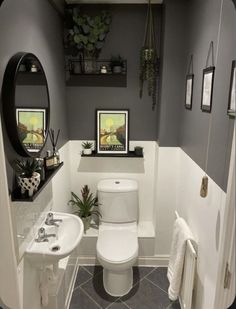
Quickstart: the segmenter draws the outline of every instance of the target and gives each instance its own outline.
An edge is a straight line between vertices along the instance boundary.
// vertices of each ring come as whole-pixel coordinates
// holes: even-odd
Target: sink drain
[[[58,245],[56,245],[52,247],[51,250],[51,251],[56,252],[60,250],[60,246]]]

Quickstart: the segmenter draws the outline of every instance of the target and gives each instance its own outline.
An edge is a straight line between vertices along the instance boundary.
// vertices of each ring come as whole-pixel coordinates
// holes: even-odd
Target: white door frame
[[[17,264],[14,243],[10,206],[7,180],[5,160],[2,131],[1,118],[0,116],[0,227],[1,225],[0,242],[1,247],[0,254],[0,279],[0,305],[4,308],[19,309],[23,309],[20,293],[19,280],[17,272]]]
[[[217,277],[216,294],[214,308],[217,309],[225,309],[229,307],[232,303],[234,299],[235,295],[235,185],[235,145],[235,121],[234,124],[234,130],[229,171],[226,200],[225,209],[225,213],[222,224],[222,233],[220,249],[219,260],[218,272]],[[232,274],[230,282],[230,288],[224,288],[224,284],[226,265],[228,262],[230,274]]]

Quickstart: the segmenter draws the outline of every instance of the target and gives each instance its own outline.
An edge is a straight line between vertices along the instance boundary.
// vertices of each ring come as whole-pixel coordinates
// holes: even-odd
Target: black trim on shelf
[[[28,197],[27,193],[23,194],[21,194],[20,187],[17,187],[11,194],[11,199],[12,201],[23,202],[33,202],[41,192],[55,175],[64,164],[62,161],[57,167],[52,170],[49,170],[45,171],[45,180],[40,182],[38,189],[33,195],[32,197]]]
[[[122,73],[118,74],[71,74],[69,80],[67,80],[66,84],[67,86],[71,86],[96,87],[127,87],[127,75]]]
[[[130,151],[126,154],[101,154],[94,151],[93,150],[91,155],[87,155],[81,154],[81,157],[108,157],[113,158],[111,157],[120,158],[143,158],[143,155],[136,155],[134,151]]]

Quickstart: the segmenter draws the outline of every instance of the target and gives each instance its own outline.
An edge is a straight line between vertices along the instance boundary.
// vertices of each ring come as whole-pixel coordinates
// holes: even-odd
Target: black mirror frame
[[[39,157],[41,152],[46,144],[48,134],[50,118],[50,99],[49,94],[48,85],[45,73],[41,63],[35,55],[31,53],[21,52],[17,52],[9,61],[6,68],[4,75],[2,87],[3,116],[8,136],[15,150],[18,154],[22,156],[33,157]],[[26,57],[33,57],[37,60],[40,65],[40,68],[43,74],[44,74],[48,100],[48,106],[46,109],[46,127],[45,138],[44,143],[41,149],[37,152],[29,152],[20,141],[17,125],[16,118],[15,95],[16,81],[17,75],[19,71],[19,68],[22,62]]]

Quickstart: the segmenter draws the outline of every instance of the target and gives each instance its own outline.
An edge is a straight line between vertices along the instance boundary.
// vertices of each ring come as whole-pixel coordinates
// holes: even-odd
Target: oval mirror
[[[7,131],[10,140],[17,153],[24,156],[38,157],[44,146],[46,141],[49,124],[49,116],[50,106],[48,88],[46,77],[42,65],[36,56],[30,53],[25,53],[21,52],[13,56],[8,63],[4,76],[2,92],[3,108],[3,113]]]

